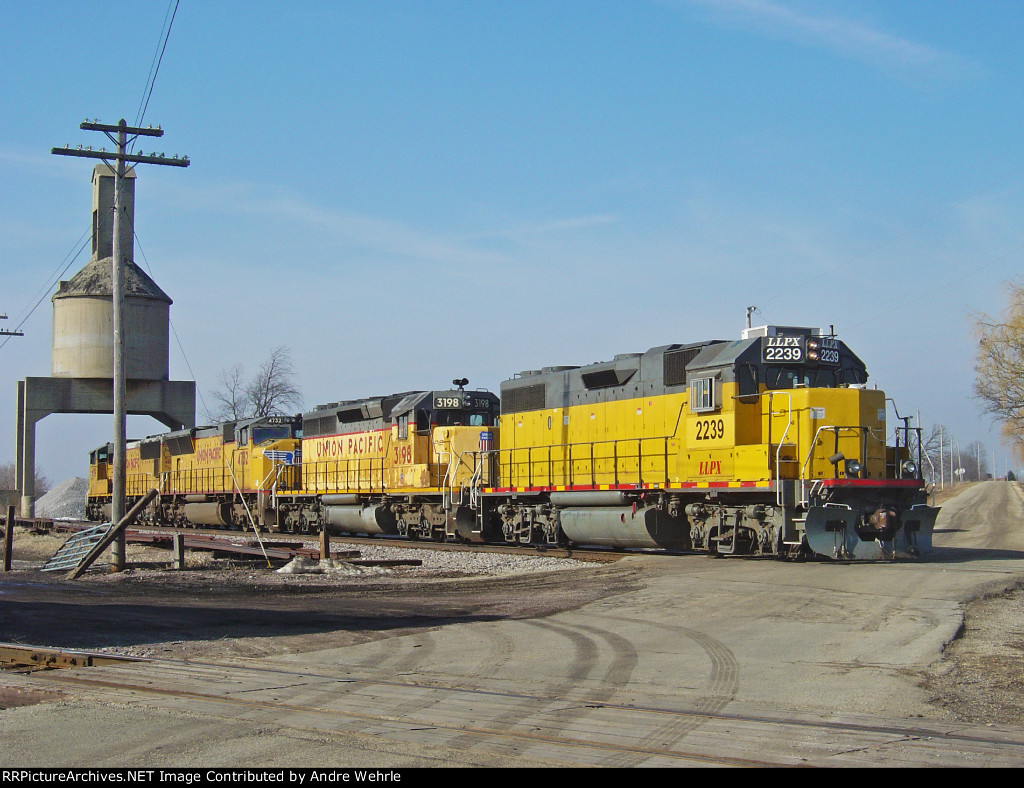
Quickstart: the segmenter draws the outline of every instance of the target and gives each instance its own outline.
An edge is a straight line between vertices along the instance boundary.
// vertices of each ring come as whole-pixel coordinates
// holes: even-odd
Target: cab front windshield
[[[440,410],[435,412],[435,424],[438,426],[492,426],[493,422],[493,417],[491,413],[487,412],[470,412],[458,410]]]
[[[854,368],[839,369],[826,367],[815,368],[795,367],[767,366],[765,370],[765,384],[768,389],[821,388],[834,388],[841,385],[854,385],[866,383],[867,376]]]
[[[258,445],[269,442],[288,439],[292,437],[290,425],[277,425],[273,426],[253,427],[253,444]]]

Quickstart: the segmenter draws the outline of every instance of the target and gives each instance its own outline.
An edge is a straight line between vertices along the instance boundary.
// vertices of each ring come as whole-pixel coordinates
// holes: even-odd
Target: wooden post
[[[7,507],[5,527],[4,546],[3,571],[7,572],[11,571],[12,563],[13,531],[14,533],[15,506],[11,505]]]
[[[172,568],[176,570],[181,570],[185,569],[185,560],[184,535],[176,532],[172,537]]]
[[[327,528],[322,528],[320,535],[320,560],[322,561],[330,558],[330,538]]]

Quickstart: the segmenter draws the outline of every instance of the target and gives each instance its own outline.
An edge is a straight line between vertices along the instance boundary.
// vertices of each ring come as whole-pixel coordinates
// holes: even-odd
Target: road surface
[[[50,701],[0,711],[0,761],[6,765],[153,766],[578,766],[801,765],[1018,766],[1024,764],[1024,726],[961,723],[937,703],[923,681],[963,626],[964,608],[972,599],[1004,591],[1024,581],[1024,507],[1016,484],[988,481],[946,504],[938,521],[933,560],[919,563],[869,564],[798,563],[644,555],[630,556],[611,567],[525,578],[508,585],[504,612],[481,608],[472,616],[420,620],[418,603],[439,588],[426,582],[407,595],[388,597],[388,615],[402,617],[402,625],[355,637],[344,622],[296,650],[263,648],[260,658],[243,658],[208,647],[190,656],[0,678],[22,692],[60,693],[61,703]],[[458,587],[465,600],[501,593],[491,585],[467,581]],[[343,609],[369,603],[365,595],[348,591],[329,601]],[[30,604],[10,588],[4,605]]]

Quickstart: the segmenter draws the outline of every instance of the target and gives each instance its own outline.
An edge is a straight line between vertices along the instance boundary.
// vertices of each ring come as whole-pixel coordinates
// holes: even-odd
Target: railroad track
[[[305,667],[269,662],[248,662],[148,660],[121,664],[107,660],[87,669],[35,672],[28,681],[34,689],[70,693],[83,700],[181,711],[247,725],[304,731],[334,737],[341,743],[371,736],[402,747],[415,742],[412,752],[515,753],[530,761],[565,766],[651,766],[718,765],[740,767],[784,766],[949,765],[1019,766],[1024,758],[1024,732],[921,719],[895,720],[856,715],[845,719],[808,713],[760,713],[739,707],[713,711],[658,702],[619,703],[587,697],[583,691],[517,692],[483,682],[473,685],[429,680],[384,679],[346,665]],[[515,720],[509,720],[508,709],[515,708]]]
[[[289,560],[299,554],[317,560],[321,552],[316,546],[318,536],[309,534],[261,534],[258,540],[253,533],[235,529],[193,528],[176,529],[139,527],[126,529],[127,542],[138,544],[149,544],[155,547],[170,547],[171,534],[180,533],[186,537],[188,549],[206,549],[262,558],[264,548],[271,559]],[[600,548],[576,547],[570,549],[529,545],[467,544],[370,537],[331,535],[332,556],[346,558],[346,554],[361,546],[382,545],[410,550],[443,551],[467,551],[526,556],[531,555],[611,564],[629,553]],[[51,520],[38,518],[33,520],[16,520],[17,524],[44,531],[73,532],[95,526],[91,521]],[[334,545],[345,545],[349,550],[335,550]]]

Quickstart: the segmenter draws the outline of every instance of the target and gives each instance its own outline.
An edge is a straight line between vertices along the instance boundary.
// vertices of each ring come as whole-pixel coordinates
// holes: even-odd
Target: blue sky
[[[464,0],[273,3],[181,0],[143,123],[161,124],[167,134],[143,149],[190,156],[190,168],[139,168],[135,258],[174,300],[171,378],[196,380],[208,403],[219,372],[238,362],[253,371],[275,345],[289,345],[307,405],[409,389],[442,387],[458,376],[492,390],[518,370],[597,361],[671,342],[738,338],[747,305],[757,305],[756,322],[834,327],[903,412],[948,425],[963,445],[982,439],[1003,468],[1007,452],[973,400],[973,315],[1002,309],[1004,282],[1020,277],[1024,258],[1024,5],[1019,2],[804,0]],[[0,313],[11,330],[42,295],[47,297],[0,352],[0,461],[14,460],[16,381],[50,374],[51,289],[89,221],[91,161],[50,155],[51,146],[105,144],[101,135],[77,128],[83,118],[136,122],[170,3],[142,0],[135,3],[3,3],[0,140]],[[86,473],[86,453],[113,433],[109,417],[60,415],[39,423],[37,464],[54,482]],[[131,436],[159,432],[158,422],[132,417]],[[82,255],[63,278],[87,263]]]

